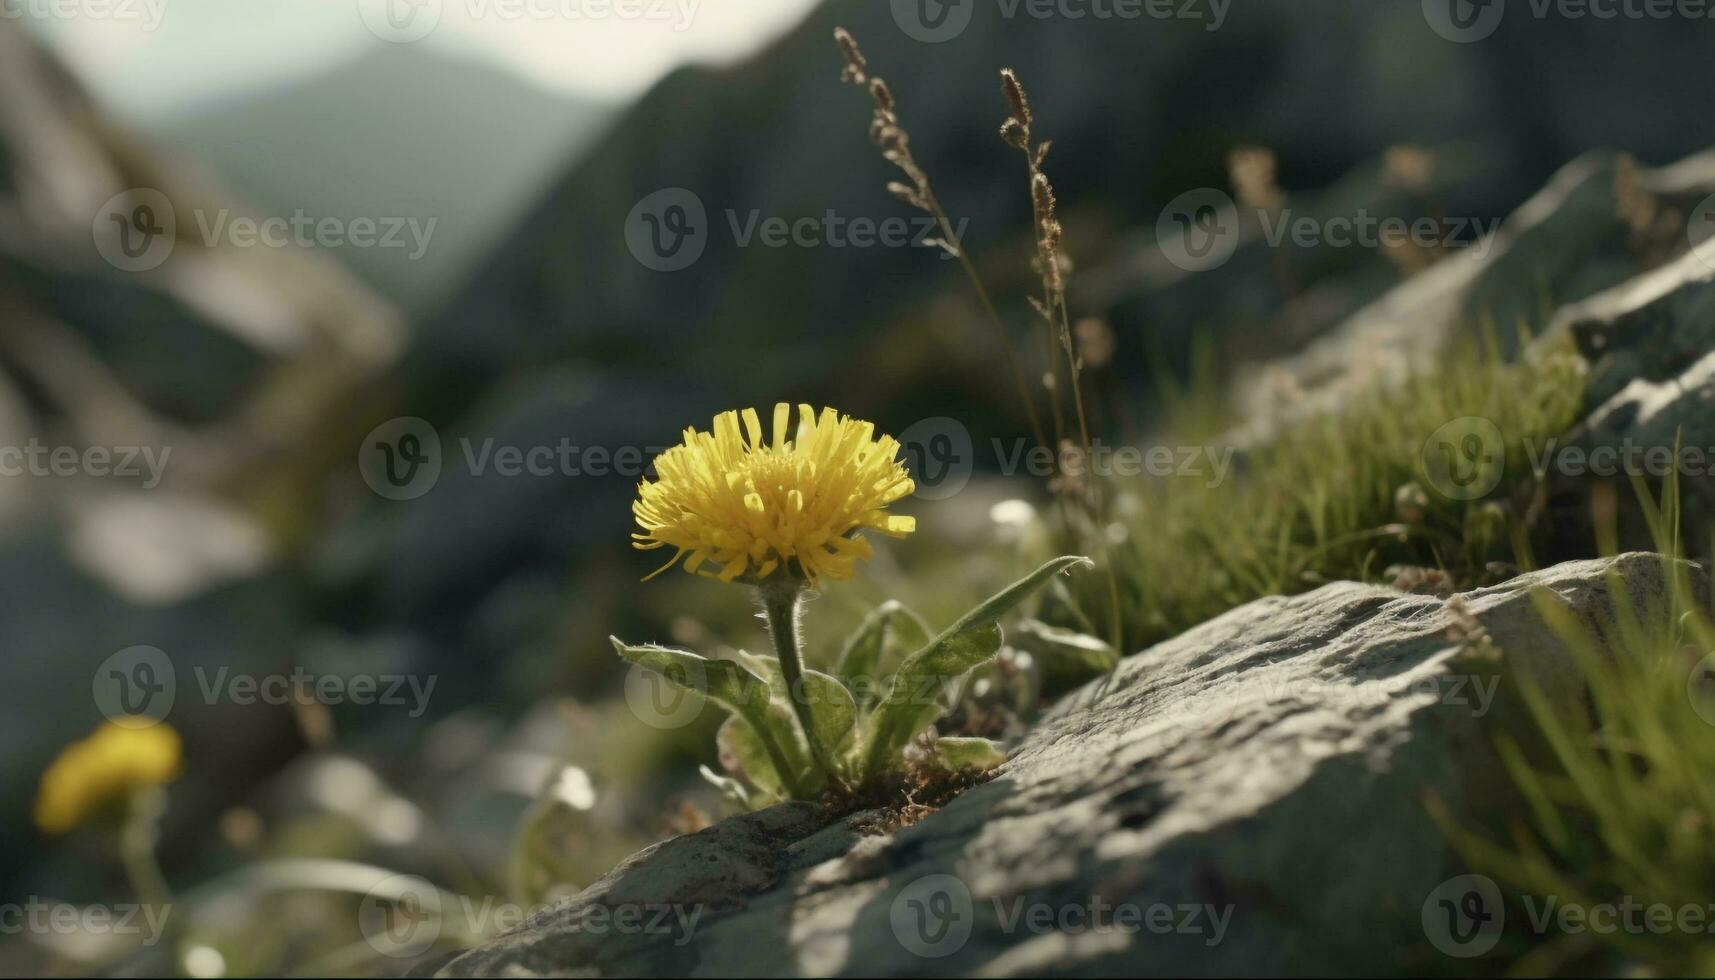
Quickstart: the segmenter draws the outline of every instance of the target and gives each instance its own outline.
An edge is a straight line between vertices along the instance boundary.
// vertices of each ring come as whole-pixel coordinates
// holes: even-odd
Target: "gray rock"
[[[1536,465],[1546,469],[1549,505],[1556,517],[1556,536],[1570,548],[1586,547],[1597,529],[1590,515],[1590,493],[1604,483],[1619,483],[1614,506],[1623,543],[1651,547],[1653,538],[1627,484],[1634,475],[1659,483],[1675,468],[1684,501],[1684,538],[1695,544],[1707,541],[1715,500],[1715,415],[1709,410],[1715,401],[1715,253],[1706,242],[1651,270],[1558,311],[1542,344],[1556,344],[1570,337],[1590,363],[1587,402],[1592,407],[1584,420],[1542,452]],[[1715,169],[1708,154],[1656,173],[1670,202],[1674,188],[1694,179],[1703,181],[1698,192],[1715,182]]]
[[[907,829],[867,838],[799,803],[739,817],[644,850],[579,895],[442,967],[447,976],[644,975],[1201,975],[1422,970],[1436,955],[1425,941],[1420,912],[1433,888],[1456,871],[1448,844],[1423,804],[1433,795],[1457,818],[1473,820],[1507,784],[1488,748],[1487,726],[1515,716],[1492,699],[1499,676],[1449,636],[1458,615],[1447,600],[1340,582],[1301,596],[1261,599],[1123,662],[1114,675],[1063,700],[1021,743],[999,775]],[[1545,589],[1594,626],[1612,617],[1611,571],[1620,571],[1635,600],[1661,593],[1664,568],[1652,555],[1559,565],[1461,599],[1514,666],[1535,676],[1552,698],[1576,698],[1580,684],[1568,654],[1542,627],[1531,592]],[[1031,916],[1104,906],[1140,909],[1141,928],[1088,930],[1075,921],[1037,926]],[[607,925],[622,908],[664,906],[699,915],[693,927],[623,933]]]
[[[1245,443],[1260,441],[1292,419],[1342,403],[1352,391],[1397,381],[1422,368],[1460,334],[1488,324],[1504,341],[1514,336],[1516,327],[1538,324],[1545,290],[1556,301],[1578,300],[1628,279],[1637,269],[1627,261],[1625,227],[1616,215],[1613,195],[1614,157],[1593,153],[1567,164],[1544,188],[1518,208],[1495,234],[1440,262],[1381,296],[1297,355],[1268,365],[1234,387],[1247,395],[1240,414],[1246,420]]]
[[[1550,342],[1568,333],[1591,363],[1588,388],[1591,405],[1608,404],[1624,388],[1637,383],[1658,383],[1678,377],[1715,346],[1715,251],[1706,247],[1686,252],[1682,257],[1557,311],[1545,340]]]

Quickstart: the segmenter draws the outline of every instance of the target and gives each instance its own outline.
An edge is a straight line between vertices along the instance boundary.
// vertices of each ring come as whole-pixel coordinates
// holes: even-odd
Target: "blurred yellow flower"
[[[685,569],[696,573],[706,562],[720,566],[718,572],[703,571],[724,581],[765,579],[778,570],[810,580],[850,578],[855,560],[871,557],[871,546],[855,532],[866,528],[900,538],[915,530],[915,518],[885,514],[884,507],[912,493],[916,487],[899,460],[900,444],[890,436],[876,436],[872,423],[856,420],[825,407],[818,417],[810,405],[799,405],[796,432],[791,427],[791,406],[783,402],[774,406],[771,442],[766,439],[756,410],[727,411],[715,417],[712,433],[686,428],[682,442],[655,458],[656,481],[640,483],[632,511],[643,532],[632,534],[638,549],[676,548],[674,557],[649,577],[662,573],[686,555]]]
[[[105,807],[125,799],[138,790],[171,782],[181,769],[181,739],[177,732],[164,723],[145,724],[146,719],[107,721],[90,736],[65,748],[43,774],[34,813],[36,823],[45,833],[58,834],[69,831]]]

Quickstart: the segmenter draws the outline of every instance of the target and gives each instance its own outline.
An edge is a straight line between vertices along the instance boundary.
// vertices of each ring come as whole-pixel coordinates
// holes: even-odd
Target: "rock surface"
[[[1612,616],[1611,571],[1619,571],[1636,600],[1662,590],[1660,559],[1635,555],[1558,566],[1449,601],[1349,583],[1249,604],[1125,661],[1113,676],[1065,698],[1026,737],[997,776],[911,827],[867,837],[801,803],[743,815],[645,849],[579,895],[441,968],[446,976],[649,975],[1214,975],[1421,970],[1436,964],[1420,918],[1425,899],[1458,869],[1424,802],[1432,796],[1466,819],[1506,784],[1488,750],[1488,732],[1509,716],[1492,660],[1464,654],[1456,624],[1467,609],[1514,665],[1559,699],[1579,696],[1569,656],[1540,624],[1533,592],[1548,592],[1594,627]],[[675,909],[669,924],[624,933],[610,926],[624,909]]]
[[[1600,406],[1633,379],[1666,380],[1710,348],[1708,281],[1715,276],[1715,253],[1706,242],[1710,194],[1715,193],[1715,156],[1706,151],[1662,168],[1645,169],[1613,153],[1593,152],[1566,164],[1545,187],[1517,208],[1494,234],[1447,257],[1358,310],[1295,355],[1255,369],[1234,388],[1245,396],[1240,408],[1248,441],[1257,441],[1303,413],[1336,405],[1353,389],[1394,380],[1419,369],[1453,340],[1491,330],[1501,344],[1511,346],[1521,329],[1556,340],[1570,332],[1593,365],[1589,403]]]

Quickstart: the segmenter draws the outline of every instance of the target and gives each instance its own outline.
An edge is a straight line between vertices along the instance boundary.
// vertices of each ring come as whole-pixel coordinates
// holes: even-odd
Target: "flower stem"
[[[118,850],[126,875],[139,902],[145,907],[171,913],[173,898],[155,853],[159,835],[159,822],[165,807],[164,793],[156,786],[138,792],[130,800],[118,838]]]
[[[803,673],[800,634],[800,616],[803,587],[801,582],[782,577],[775,581],[766,581],[759,586],[766,624],[774,644],[789,697],[805,737],[812,757],[824,777],[827,787],[837,787],[842,785],[827,749],[821,742],[807,690],[802,682]]]

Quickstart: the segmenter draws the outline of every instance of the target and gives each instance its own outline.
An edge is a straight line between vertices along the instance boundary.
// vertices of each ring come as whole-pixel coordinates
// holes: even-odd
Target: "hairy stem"
[[[829,788],[842,786],[827,748],[821,743],[807,691],[802,682],[803,673],[800,632],[800,616],[803,587],[801,583],[782,576],[778,580],[765,582],[759,588],[767,627],[773,641],[789,697],[806,739],[812,758],[822,773]]]

